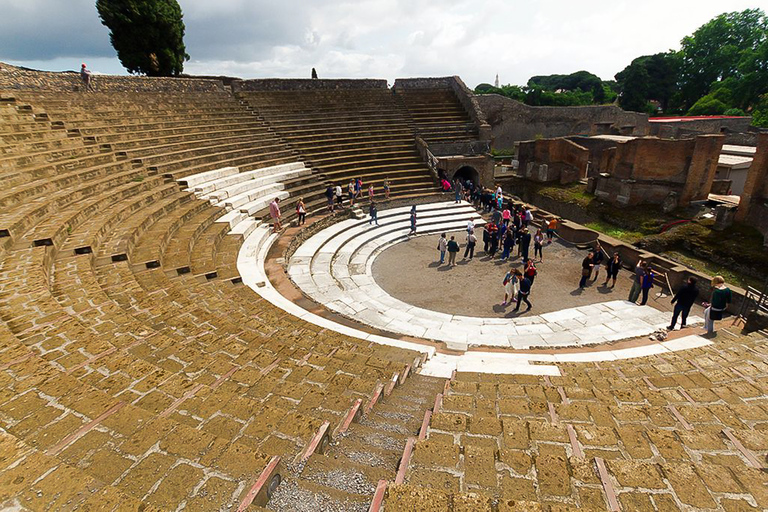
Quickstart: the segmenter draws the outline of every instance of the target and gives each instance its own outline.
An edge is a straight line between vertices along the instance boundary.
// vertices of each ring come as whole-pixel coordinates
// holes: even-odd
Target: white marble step
[[[237,167],[225,167],[196,174],[182,178],[177,181],[187,187],[192,189],[196,186],[203,183],[236,174],[240,171]]]
[[[295,163],[284,164],[256,169],[222,177],[199,184],[194,187],[195,194],[207,194],[228,187],[237,183],[259,177],[285,173],[296,170],[305,169],[303,162],[293,162]]]
[[[242,236],[243,238],[247,238],[262,222],[249,218],[245,218],[234,226],[229,232],[230,235]]]
[[[289,197],[289,193],[285,191],[275,191],[271,194],[262,196],[239,207],[239,211],[250,216],[267,207],[272,200],[276,197],[279,197],[281,201]]]
[[[283,183],[269,183],[258,186],[249,187],[246,191],[228,198],[227,198],[220,202],[215,202],[214,204],[230,209],[241,209],[241,207],[262,197],[267,196],[276,196],[285,189]]]
[[[274,173],[263,175],[258,171],[254,171],[233,176],[225,179],[244,177],[229,185],[220,187],[213,191],[198,196],[202,198],[219,202],[237,195],[248,192],[249,190],[271,184],[284,182],[312,172],[308,168],[301,170],[291,170],[278,173]]]

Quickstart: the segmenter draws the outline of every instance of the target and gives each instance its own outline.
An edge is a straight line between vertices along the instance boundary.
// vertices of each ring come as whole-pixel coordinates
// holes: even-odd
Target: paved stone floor
[[[493,260],[480,249],[473,260],[462,260],[466,234],[462,231],[448,233],[448,238],[453,234],[463,247],[455,267],[439,264],[439,253],[436,249],[439,234],[419,237],[392,246],[377,256],[373,264],[373,276],[379,286],[392,296],[412,305],[449,314],[482,317],[513,317],[514,304],[506,307],[500,305],[504,296],[502,281],[508,268],[522,268],[521,258],[517,257],[501,262],[499,252]],[[613,300],[626,300],[631,286],[631,272],[624,270],[620,274],[615,287],[603,286],[606,274],[603,268],[597,281],[590,280],[585,290],[578,290],[582,262],[587,251],[556,241],[544,247],[544,260],[536,263],[538,271],[530,299],[534,306],[530,314],[541,314]],[[648,304],[661,311],[672,311],[669,295],[656,298],[657,288],[653,289]],[[702,316],[703,309],[696,305],[691,314]]]

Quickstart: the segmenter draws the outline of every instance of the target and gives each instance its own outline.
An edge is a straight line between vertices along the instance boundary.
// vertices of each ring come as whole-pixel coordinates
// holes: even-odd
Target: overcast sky
[[[315,66],[321,78],[386,78],[391,82],[398,77],[460,75],[471,88],[482,82],[492,83],[498,72],[502,84],[524,84],[530,76],[587,70],[609,80],[637,56],[679,48],[679,40],[721,12],[766,6],[766,0],[740,1],[686,0],[604,1],[578,2],[571,0],[524,1],[516,0],[369,0],[349,1],[323,0],[180,0],[186,26],[185,42],[191,59],[185,66],[185,72],[193,74],[221,74],[245,77],[308,77]],[[0,0],[0,61],[48,70],[78,69],[82,61],[97,73],[125,74],[109,42],[108,30],[100,24],[94,0]]]

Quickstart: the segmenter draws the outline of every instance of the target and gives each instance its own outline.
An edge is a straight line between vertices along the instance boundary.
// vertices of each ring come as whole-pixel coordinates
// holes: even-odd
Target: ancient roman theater
[[[0,82],[0,378],[0,504],[3,510],[553,511],[767,510],[768,506],[768,354],[764,297],[732,285],[732,301],[713,334],[702,328],[712,276],[586,225],[573,205],[537,194],[545,184],[572,187],[615,208],[710,208],[714,224],[736,219],[760,227],[767,202],[768,133],[751,134],[755,150],[737,207],[714,178],[732,137],[718,126],[680,132],[614,106],[532,108],[496,95],[475,96],[458,77],[386,80],[217,79],[96,76],[90,93],[73,74],[35,71],[2,64]],[[503,224],[498,212],[463,194],[468,183],[492,193],[501,187],[503,208],[530,210],[530,235],[558,218],[551,242],[544,240],[530,294],[531,310],[503,298],[506,272],[526,268],[516,246],[507,259],[484,249],[483,234]],[[701,292],[684,326],[669,329],[676,292],[693,276]],[[616,282],[610,284],[605,264],[580,287],[586,254],[596,250],[622,261]],[[654,286],[643,304],[627,301],[641,260],[655,268]],[[460,245],[455,267],[440,261],[440,235]],[[464,257],[470,223],[478,241],[473,258]],[[498,158],[499,147],[516,149]]]

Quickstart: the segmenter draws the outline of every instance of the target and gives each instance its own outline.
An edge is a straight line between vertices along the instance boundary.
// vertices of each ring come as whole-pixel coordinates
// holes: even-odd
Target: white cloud
[[[533,75],[589,70],[608,80],[636,57],[679,47],[679,40],[719,13],[755,7],[754,1],[732,0],[726,4],[712,0],[660,1],[599,0],[585,3],[557,0],[547,2],[446,0],[372,0],[350,1],[322,0],[307,1],[225,0],[179,0],[184,13],[187,52],[193,57],[184,70],[189,73],[238,75],[246,78],[271,76],[306,77],[315,66],[321,77],[381,77],[392,81],[395,77],[460,75],[471,88],[479,82],[492,82],[497,72],[502,83],[523,84]],[[107,29],[101,25],[92,0],[0,0],[0,61],[49,69],[75,69],[83,59],[102,72],[123,72],[110,45]]]

